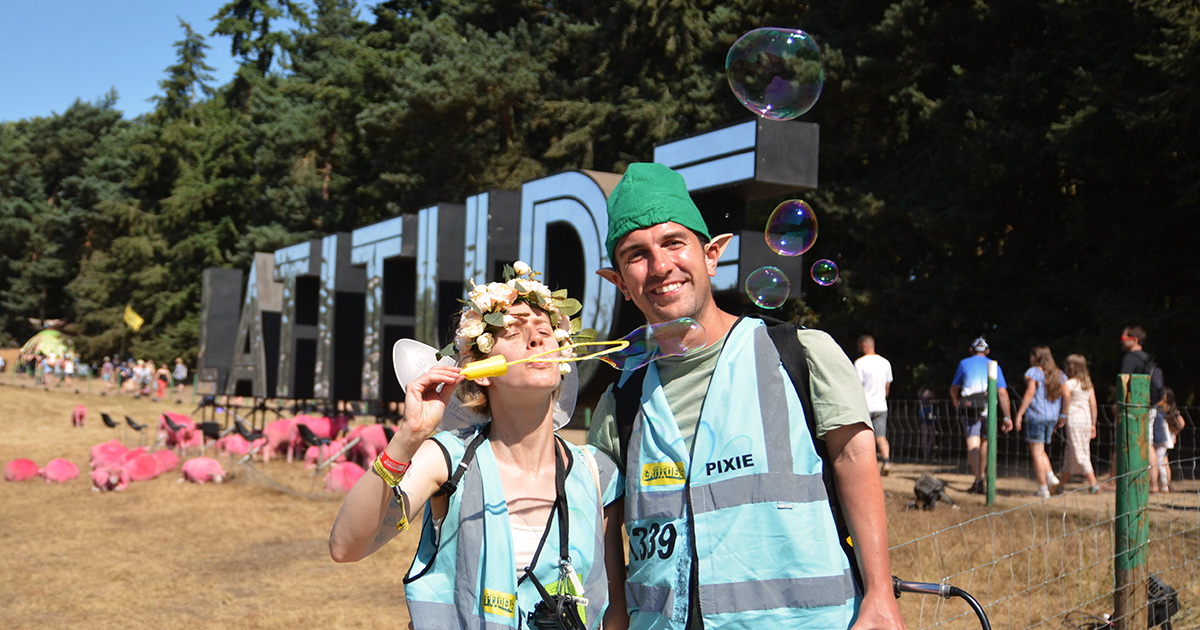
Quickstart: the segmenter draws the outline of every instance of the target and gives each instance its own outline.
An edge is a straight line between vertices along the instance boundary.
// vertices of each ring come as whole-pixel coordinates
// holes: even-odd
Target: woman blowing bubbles
[[[418,552],[403,583],[414,628],[537,627],[598,627],[606,609],[608,588],[603,558],[603,506],[616,500],[621,483],[610,460],[559,438],[554,431],[570,418],[576,380],[569,363],[531,362],[510,365],[506,374],[466,381],[457,366],[436,365],[407,384],[404,418],[374,466],[347,495],[330,534],[330,553],[336,562],[353,562],[365,558],[408,527],[407,516],[426,506]],[[578,302],[550,292],[527,266],[519,262],[506,271],[507,282],[475,287],[462,313],[454,341],[459,365],[501,354],[510,362],[555,350],[569,341],[572,330],[569,316],[579,310]],[[553,603],[558,592],[582,599],[557,598],[560,609],[579,614],[581,625],[548,625],[543,589]],[[443,419],[466,419],[465,428],[437,433]],[[397,350],[398,372],[406,366]]]

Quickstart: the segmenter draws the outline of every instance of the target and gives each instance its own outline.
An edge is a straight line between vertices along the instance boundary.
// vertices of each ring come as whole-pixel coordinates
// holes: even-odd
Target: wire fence
[[[970,592],[988,613],[993,628],[1102,628],[1103,616],[1113,611],[1114,571],[1114,524],[1116,517],[1113,493],[1091,494],[1082,488],[1053,498],[979,516],[891,548],[893,569],[907,579],[946,583]],[[1180,609],[1171,620],[1176,628],[1200,627],[1200,615],[1188,606],[1200,593],[1196,581],[1200,556],[1200,495],[1191,492],[1156,496],[1145,512],[1149,527],[1146,570],[1177,590]],[[959,600],[907,595],[899,601],[909,629],[944,628],[979,628],[975,615]]]
[[[964,589],[980,601],[995,628],[1109,628],[1105,616],[1113,612],[1116,506],[1114,492],[1090,493],[1085,485],[1048,500],[1037,500],[983,514],[939,508],[940,512],[924,512],[924,528],[935,527],[937,531],[908,539],[893,532],[892,571],[907,580],[942,583]],[[1177,591],[1178,608],[1169,620],[1174,628],[1200,628],[1200,612],[1189,607],[1200,595],[1200,485],[1197,481],[1200,459],[1196,446],[1196,407],[1181,409],[1188,423],[1169,456],[1174,479],[1171,493],[1153,494],[1143,514],[1148,524],[1146,572]],[[934,401],[923,415],[918,401],[892,401],[889,406],[888,430],[893,462],[928,464],[931,470],[966,470],[964,434],[949,401]],[[901,609],[909,629],[981,627],[973,612],[961,600],[908,594],[901,597]],[[998,438],[998,477],[1032,477],[1028,449],[1023,439],[1014,432]],[[1112,470],[1115,409],[1101,407],[1098,422],[1098,439],[1092,442],[1092,462],[1099,477]],[[1166,602],[1149,600],[1147,615],[1152,622],[1166,620]],[[1056,469],[1061,466],[1063,440],[1060,432],[1048,451]],[[924,443],[920,424],[923,417],[927,422]],[[1147,468],[1127,474],[1147,476]]]
[[[888,400],[887,436],[893,462],[956,466],[965,471],[967,466],[964,432],[956,412],[949,399],[924,402],[913,400]],[[1194,419],[1200,419],[1200,407],[1179,407],[1187,423],[1168,456],[1174,479],[1195,479],[1200,477],[1198,438],[1200,434]],[[1029,450],[1024,438],[1015,431],[998,433],[997,444],[989,447],[997,449],[997,476],[1032,476]],[[1110,473],[1113,465],[1116,408],[1112,405],[1103,404],[1098,407],[1097,438],[1091,442],[1092,463],[1097,476]],[[1046,450],[1056,470],[1061,468],[1066,441],[1063,429],[1058,429]],[[1010,392],[1010,398],[1015,403],[1020,400]]]

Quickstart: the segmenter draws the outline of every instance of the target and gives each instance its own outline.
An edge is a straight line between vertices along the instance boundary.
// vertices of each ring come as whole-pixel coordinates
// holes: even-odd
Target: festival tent
[[[44,356],[55,356],[60,357],[64,356],[70,351],[72,345],[69,338],[58,330],[46,329],[32,336],[22,347],[20,351],[22,356],[29,354],[40,354]]]

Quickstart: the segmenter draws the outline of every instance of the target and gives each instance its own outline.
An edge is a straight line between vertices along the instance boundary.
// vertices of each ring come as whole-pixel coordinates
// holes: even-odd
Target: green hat
[[[624,175],[607,200],[608,230],[606,245],[609,259],[615,266],[615,248],[618,241],[633,231],[668,222],[674,222],[701,234],[707,239],[711,238],[706,224],[699,210],[690,197],[683,177],[664,165],[656,163],[634,163],[629,166]]]

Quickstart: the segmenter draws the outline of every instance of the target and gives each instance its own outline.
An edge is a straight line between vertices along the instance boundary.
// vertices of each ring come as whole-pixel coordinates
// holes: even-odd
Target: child
[[[1154,446],[1158,462],[1158,491],[1165,493],[1170,492],[1171,471],[1166,452],[1174,447],[1177,435],[1182,431],[1185,423],[1182,415],[1177,407],[1175,395],[1172,388],[1166,387],[1164,391],[1164,396],[1150,412]]]

